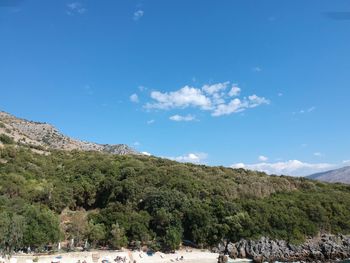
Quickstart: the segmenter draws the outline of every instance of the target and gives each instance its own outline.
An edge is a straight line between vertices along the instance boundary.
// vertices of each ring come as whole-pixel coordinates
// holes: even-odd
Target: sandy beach
[[[53,262],[68,263],[77,263],[80,259],[80,262],[86,261],[86,263],[101,263],[104,259],[111,263],[115,263],[114,259],[118,256],[122,258],[126,258],[126,263],[137,261],[137,263],[163,263],[168,262],[207,263],[217,263],[218,254],[200,250],[192,250],[192,252],[184,250],[176,251],[175,253],[165,254],[157,251],[154,255],[150,256],[143,252],[133,252],[126,250],[124,251],[100,251],[80,252],[60,253],[49,255],[42,255],[38,256],[34,254],[29,255],[25,254],[14,255],[11,260],[6,259],[5,263],[32,263],[35,258],[38,257],[38,263],[49,263]]]

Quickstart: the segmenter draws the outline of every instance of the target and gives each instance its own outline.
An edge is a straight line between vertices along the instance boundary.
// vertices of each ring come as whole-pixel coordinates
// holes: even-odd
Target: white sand
[[[130,252],[126,250],[124,251],[102,251],[80,252],[61,253],[52,255],[42,255],[38,256],[38,263],[50,263],[54,261],[56,257],[61,256],[60,263],[77,263],[78,259],[81,262],[85,260],[88,263],[101,263],[103,259],[107,259],[110,263],[115,263],[114,259],[118,256],[122,257],[126,257],[126,263],[133,262],[134,259],[138,263],[156,263],[175,262],[198,263],[217,263],[218,254],[206,251],[196,250],[192,250],[192,252],[188,252],[184,250],[176,251],[176,253],[170,254],[165,254],[160,252],[156,252],[153,256],[149,256],[143,252]],[[28,263],[36,257],[36,255],[30,255],[24,254],[22,255],[14,255],[11,261],[6,259],[6,263]],[[176,260],[181,258],[182,255],[185,260]],[[93,262],[93,256],[96,259]]]

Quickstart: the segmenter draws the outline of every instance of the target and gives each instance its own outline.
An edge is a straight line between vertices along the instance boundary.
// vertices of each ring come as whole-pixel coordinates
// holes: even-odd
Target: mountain
[[[338,169],[327,171],[326,172],[318,173],[309,176],[306,178],[313,179],[328,182],[334,183],[337,182],[343,183],[350,184],[350,166],[349,166]]]
[[[132,154],[140,154],[136,151],[125,144],[108,145],[110,144],[100,144],[73,139],[63,134],[53,126],[47,123],[29,121],[25,119],[18,118],[8,113],[1,111],[0,114],[0,135],[9,137],[10,139],[19,144],[29,146],[35,151],[39,151],[44,152],[49,149],[64,150],[96,151],[121,155]]]

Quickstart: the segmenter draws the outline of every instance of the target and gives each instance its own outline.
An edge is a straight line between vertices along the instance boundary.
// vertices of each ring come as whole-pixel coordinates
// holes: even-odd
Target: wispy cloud
[[[294,115],[299,114],[303,114],[310,113],[316,110],[316,107],[312,106],[312,107],[306,109],[302,109],[297,112],[293,112]]]
[[[140,9],[136,11],[135,11],[133,15],[133,19],[136,21],[140,20],[144,15],[144,11]]]
[[[263,155],[260,155],[258,158],[259,161],[266,162],[268,159],[269,158]]]
[[[87,12],[87,10],[83,5],[82,3],[78,2],[74,2],[67,4],[66,14],[69,15],[81,15]]]
[[[154,124],[152,123],[155,123],[155,120],[153,119],[149,120],[147,122],[148,125]]]
[[[144,86],[142,85],[140,85],[139,87],[138,85],[138,89],[141,93],[142,92],[146,90],[148,89]]]
[[[321,157],[324,155],[322,153],[318,152],[314,152],[313,155],[317,157]]]
[[[283,175],[300,176],[304,176],[323,171],[329,170],[337,167],[337,165],[326,163],[310,163],[304,162],[297,160],[288,160],[290,161],[270,163],[264,162],[253,164],[237,163],[230,166],[233,168],[244,168],[244,169],[260,171],[265,172],[269,174]]]
[[[183,116],[179,115],[174,115],[169,117],[170,120],[178,122],[185,121],[183,122],[195,121],[196,119],[196,117],[192,115],[188,114],[190,115]]]
[[[212,116],[218,116],[227,115],[240,112],[250,108],[254,108],[261,105],[270,103],[270,101],[264,97],[260,97],[254,94],[247,97],[239,98],[235,97],[240,95],[241,89],[235,84],[230,84],[230,82],[221,82],[223,83],[208,84],[204,85],[200,88],[193,87],[187,85],[175,91],[168,92],[152,91],[150,95],[152,101],[143,106],[148,110],[155,109],[161,110],[178,109],[194,108],[205,111],[210,111]]]
[[[133,94],[129,97],[130,101],[134,103],[138,103],[139,102],[139,98],[137,94],[135,93]]]
[[[174,160],[180,162],[186,162],[198,164],[202,163],[207,159],[208,155],[208,154],[201,152],[197,153],[189,153],[181,156],[175,157],[168,157],[168,159]]]
[[[262,68],[257,66],[255,67],[254,67],[251,69],[255,72],[261,72],[262,70]]]

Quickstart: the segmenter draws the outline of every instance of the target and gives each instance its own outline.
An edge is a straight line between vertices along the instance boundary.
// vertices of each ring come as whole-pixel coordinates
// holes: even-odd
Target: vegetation
[[[60,240],[73,238],[77,244],[82,245],[87,241],[92,246],[107,246],[113,248],[119,248],[127,245],[135,247],[146,245],[154,249],[173,250],[179,247],[182,240],[189,240],[201,247],[212,246],[223,240],[236,241],[242,238],[254,239],[263,236],[279,239],[284,239],[294,243],[302,242],[306,237],[315,235],[321,232],[350,234],[350,185],[328,184],[300,178],[269,176],[262,173],[236,169],[179,163],[161,158],[141,156],[119,156],[94,152],[76,152],[52,151],[50,155],[40,155],[24,147],[7,145],[0,149],[0,249],[6,253],[29,246],[33,249],[39,249],[48,244],[55,244]]]
[[[10,137],[4,134],[0,134],[0,142],[2,142],[4,144],[13,144],[14,142],[14,140]]]

